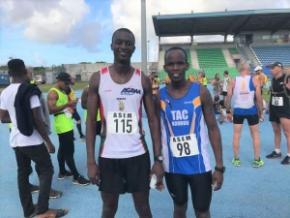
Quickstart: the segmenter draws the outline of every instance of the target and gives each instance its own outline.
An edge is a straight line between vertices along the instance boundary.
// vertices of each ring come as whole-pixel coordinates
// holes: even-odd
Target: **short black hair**
[[[116,30],[115,30],[112,36],[112,43],[115,37],[118,32],[126,32],[132,35],[132,36],[134,40],[135,43],[135,36],[133,32],[127,28],[120,28]]]
[[[17,77],[25,75],[27,71],[26,72],[26,68],[23,60],[19,59],[13,59],[9,60],[7,64],[8,66],[8,71],[9,75],[13,77]]]
[[[230,73],[226,70],[225,69],[224,74],[228,75]]]
[[[173,47],[172,47],[166,50],[165,53],[164,58],[164,62],[166,62],[166,60],[168,53],[175,50],[179,50],[183,53],[185,58],[185,62],[188,63],[188,56],[186,50],[184,48],[176,46],[175,46]]]

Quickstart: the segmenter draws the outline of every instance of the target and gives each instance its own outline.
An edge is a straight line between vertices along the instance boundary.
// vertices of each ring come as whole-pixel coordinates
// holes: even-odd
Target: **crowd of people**
[[[232,164],[237,167],[241,165],[239,153],[239,144],[243,122],[247,120],[253,141],[254,155],[252,166],[257,169],[265,164],[260,155],[260,143],[259,122],[264,119],[263,112],[265,108],[263,103],[262,92],[267,80],[260,67],[255,68],[255,75],[251,74],[249,65],[245,62],[241,62],[238,68],[240,74],[234,78],[230,78],[229,72],[225,71],[222,79],[217,74],[211,83],[213,87],[213,97],[207,88],[208,80],[203,72],[199,73],[198,79],[186,79],[186,72],[189,66],[186,50],[180,47],[172,47],[165,52],[164,69],[168,74],[168,80],[165,87],[159,88],[160,81],[157,76],[147,77],[138,69],[132,68],[131,57],[135,50],[135,35],[128,29],[122,28],[113,32],[111,48],[114,54],[114,63],[93,74],[81,97],[81,103],[85,112],[86,134],[82,133],[80,116],[77,112],[76,107],[78,101],[71,86],[73,82],[69,74],[64,72],[58,74],[56,84],[48,91],[47,106],[39,89],[32,81],[24,62],[19,59],[13,59],[8,62],[9,74],[13,82],[2,91],[0,99],[0,118],[2,123],[11,123],[10,144],[16,155],[19,195],[25,217],[63,217],[69,212],[65,209],[49,209],[49,197],[58,198],[63,193],[52,189],[53,167],[50,155],[55,152],[55,147],[49,138],[50,128],[47,117],[52,114],[54,122],[54,128],[59,140],[57,159],[59,164],[58,179],[72,177],[73,184],[85,186],[91,183],[99,187],[103,204],[101,218],[114,218],[117,211],[120,194],[128,193],[132,194],[134,205],[139,217],[152,217],[149,199],[150,187],[161,191],[164,187],[163,176],[174,205],[173,214],[175,218],[186,217],[189,187],[192,197],[192,206],[198,218],[209,218],[212,190],[216,191],[222,188],[225,169],[222,152],[222,140],[215,112],[221,113],[220,122],[233,122],[233,157]],[[269,111],[275,137],[275,150],[266,158],[281,158],[281,135],[282,129],[286,136],[288,152],[281,164],[290,164],[290,77],[285,74],[281,63],[275,62],[270,66],[273,77],[271,83]],[[74,157],[74,118],[81,138],[86,138],[88,179],[81,175],[77,169]],[[142,105],[144,105],[151,135],[153,155],[152,164],[142,125]],[[31,162],[35,162],[35,168],[39,178],[39,186],[33,189],[28,180],[32,170]],[[98,160],[96,160],[95,144],[97,134],[101,137]],[[215,167],[211,167],[208,149],[209,143],[214,153]],[[37,204],[32,204],[32,190],[38,190],[39,196]]]

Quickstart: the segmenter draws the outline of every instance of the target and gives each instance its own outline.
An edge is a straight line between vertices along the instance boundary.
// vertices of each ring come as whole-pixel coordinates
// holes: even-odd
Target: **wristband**
[[[217,167],[216,165],[215,170],[216,171],[217,171],[221,173],[224,173],[226,169],[225,167]]]

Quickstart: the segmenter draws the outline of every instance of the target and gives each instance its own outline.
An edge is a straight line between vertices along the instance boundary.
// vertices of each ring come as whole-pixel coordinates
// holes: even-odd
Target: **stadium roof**
[[[225,34],[235,35],[242,32],[267,31],[274,33],[280,30],[290,30],[290,9],[275,9],[271,10],[257,10],[235,11],[229,11],[210,13],[195,13],[187,14],[165,15],[159,15],[153,16],[153,21],[155,29],[156,35],[161,37],[174,36],[182,36],[205,35],[227,35]]]

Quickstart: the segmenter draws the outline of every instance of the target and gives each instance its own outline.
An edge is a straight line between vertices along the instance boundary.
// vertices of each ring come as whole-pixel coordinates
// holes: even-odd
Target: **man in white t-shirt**
[[[12,83],[2,91],[0,98],[0,118],[1,122],[12,122],[12,127],[10,137],[10,144],[15,152],[18,170],[18,186],[20,199],[25,217],[34,217],[36,214],[39,217],[61,217],[68,213],[67,211],[62,209],[49,209],[48,206],[49,195],[53,173],[53,168],[49,153],[54,153],[55,149],[51,141],[48,136],[44,123],[41,116],[41,105],[39,96],[33,93],[41,92],[36,87],[27,83],[27,71],[24,62],[19,59],[13,59],[8,62],[9,75],[12,77]],[[31,161],[35,162],[37,172],[39,177],[40,187],[38,202],[36,206],[33,203],[28,180],[31,166]],[[27,115],[31,117],[33,126],[30,133],[27,129],[23,129],[25,119],[16,115],[16,109],[21,110],[27,106],[30,110]],[[28,99],[27,105],[23,105],[19,108],[16,107],[17,100],[15,100],[23,86],[29,87],[28,88],[23,96]]]

